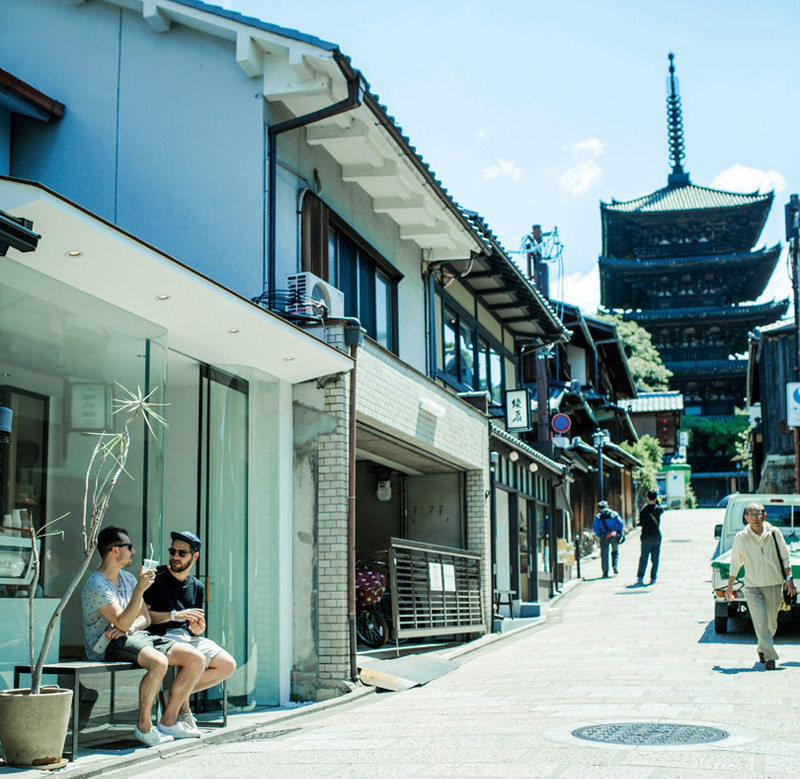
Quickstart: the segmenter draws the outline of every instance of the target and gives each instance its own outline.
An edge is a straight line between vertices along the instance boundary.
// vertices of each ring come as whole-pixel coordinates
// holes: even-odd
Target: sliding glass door
[[[237,703],[246,704],[252,692],[245,689],[245,667],[248,660],[248,471],[248,383],[241,378],[203,364],[200,371],[200,430],[198,499],[200,535],[204,540],[205,579],[207,588],[207,616],[208,634],[224,646],[237,662],[239,670],[230,683],[230,695],[239,699]]]

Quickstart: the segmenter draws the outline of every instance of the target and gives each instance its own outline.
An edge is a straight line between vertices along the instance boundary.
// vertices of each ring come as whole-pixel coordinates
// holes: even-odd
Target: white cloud
[[[590,138],[573,143],[566,147],[572,154],[573,159],[581,160],[563,173],[558,180],[562,189],[570,194],[576,196],[584,193],[595,183],[599,180],[602,174],[602,168],[595,160],[604,153],[606,144],[597,138]]]
[[[787,257],[789,250],[787,246],[784,246],[774,272],[763,293],[757,300],[758,303],[763,303],[775,300],[781,300],[789,298],[790,302],[789,310],[787,315],[792,312],[792,286],[787,267]]]
[[[550,294],[555,299],[562,300],[568,304],[578,306],[583,313],[590,315],[594,315],[600,303],[600,288],[598,267],[596,263],[588,273],[575,272],[567,274],[564,278],[558,277],[551,285]]]
[[[498,159],[497,163],[490,166],[485,169],[482,176],[483,180],[490,180],[502,177],[509,178],[513,181],[519,181],[521,177],[521,173],[522,169],[513,162],[500,159]]]
[[[785,177],[777,171],[765,171],[739,164],[735,164],[718,174],[711,183],[712,188],[736,192],[747,193],[758,191],[765,192],[772,190],[779,193],[787,189],[787,183]]]
[[[475,143],[481,143],[489,138],[491,131],[485,128],[482,128],[477,131],[475,138]]]
[[[559,177],[558,181],[563,190],[573,195],[579,195],[587,191],[602,175],[602,168],[593,160],[587,160],[569,169]]]
[[[571,147],[574,152],[580,152],[587,151],[591,153],[594,158],[600,156],[605,150],[606,144],[597,138],[590,138],[574,143]]]

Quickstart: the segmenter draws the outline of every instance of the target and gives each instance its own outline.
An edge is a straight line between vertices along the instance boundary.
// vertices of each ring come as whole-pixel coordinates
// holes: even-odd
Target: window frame
[[[397,354],[399,347],[398,283],[404,278],[402,273],[320,198],[312,192],[306,192],[303,199],[302,214],[303,222],[301,231],[302,237],[301,262],[303,270],[311,272],[345,292],[338,278],[332,281],[330,274],[332,263],[338,277],[340,273],[339,260],[339,240],[344,239],[355,251],[355,264],[352,281],[356,312],[362,313],[363,295],[362,284],[364,276],[370,276],[372,281],[369,301],[374,309],[370,313],[375,319],[374,335],[367,333],[367,337],[379,346]],[[380,308],[378,297],[379,279],[384,283],[389,310],[385,322],[389,330],[385,345],[376,339],[379,328],[377,314]],[[337,257],[332,259],[330,255],[332,235],[336,236]],[[363,316],[357,316],[363,325]],[[362,262],[366,267],[362,272]]]
[[[489,405],[498,408],[502,408],[502,399],[506,386],[506,376],[505,359],[514,360],[516,356],[494,337],[486,328],[482,327],[478,319],[452,298],[443,294],[440,290],[435,290],[441,306],[441,323],[435,335],[441,341],[443,367],[446,361],[445,340],[444,336],[450,313],[454,315],[457,323],[455,330],[455,353],[459,363],[456,367],[456,372],[459,377],[463,375],[460,359],[460,348],[462,327],[466,325],[473,332],[473,366],[472,370],[473,386],[469,386],[448,373],[445,367],[440,368],[438,364],[434,367],[434,378],[441,380],[449,386],[461,392],[480,391],[480,346],[482,342],[486,345],[487,391],[489,395]],[[499,400],[494,398],[491,359],[492,352],[499,357],[500,379]]]

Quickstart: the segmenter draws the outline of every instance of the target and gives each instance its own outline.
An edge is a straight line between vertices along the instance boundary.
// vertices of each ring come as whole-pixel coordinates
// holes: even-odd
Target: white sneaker
[[[175,739],[194,738],[198,738],[202,735],[199,729],[195,727],[191,728],[184,722],[176,722],[176,724],[171,726],[164,725],[163,723],[157,726],[158,730],[163,734]]]
[[[198,729],[198,725],[196,720],[191,710],[187,712],[179,714],[176,720],[185,724],[189,727],[194,729]]]
[[[152,727],[148,732],[142,732],[136,725],[134,732],[135,738],[144,744],[149,747],[165,744],[174,740],[174,736],[165,734],[160,731],[158,727]]]

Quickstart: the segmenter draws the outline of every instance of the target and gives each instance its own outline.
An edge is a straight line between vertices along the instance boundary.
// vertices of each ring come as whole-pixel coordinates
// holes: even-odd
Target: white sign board
[[[429,583],[431,591],[437,591],[441,592],[444,589],[443,584],[442,567],[441,563],[429,562]]]
[[[529,393],[527,389],[519,390],[507,390],[505,394],[506,426],[508,431],[525,431],[530,430],[532,426],[531,415],[531,401]]]
[[[685,498],[685,479],[682,471],[675,471],[666,473],[666,493],[668,499]]]
[[[788,382],[786,385],[787,411],[787,427],[800,427],[800,382]]]
[[[679,431],[679,438],[678,442],[680,447],[687,447],[689,444],[689,433],[686,431]]]
[[[448,592],[457,592],[456,582],[455,566],[452,564],[443,563],[442,566],[444,582],[444,590]]]

